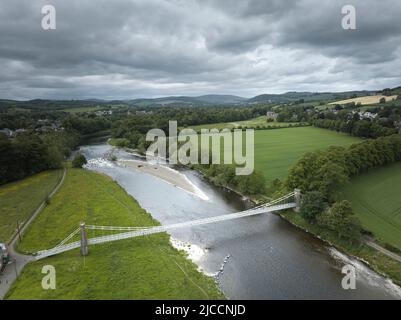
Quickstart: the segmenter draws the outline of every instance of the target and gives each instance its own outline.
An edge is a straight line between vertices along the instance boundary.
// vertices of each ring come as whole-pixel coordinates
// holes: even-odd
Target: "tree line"
[[[379,137],[388,136],[397,133],[397,131],[395,128],[391,128],[385,127],[376,122],[368,120],[343,120],[337,119],[333,120],[329,119],[317,119],[313,121],[313,125],[317,127],[345,133],[355,136],[359,137],[368,138],[372,138],[374,139]]]
[[[235,170],[235,165],[223,165],[212,164],[208,165],[191,165],[191,168],[201,171],[211,182],[217,186],[228,187],[244,195],[252,195],[263,194],[266,189],[266,185],[264,176],[260,171],[255,171],[249,175],[236,175]]]
[[[332,200],[339,186],[348,181],[350,177],[360,174],[370,169],[392,163],[397,161],[401,161],[401,135],[393,135],[372,140],[369,140],[346,147],[331,147],[326,150],[322,150],[306,153],[290,170],[286,182],[286,186],[290,189],[299,188],[303,191],[318,191],[322,193],[327,200]]]
[[[349,181],[350,177],[363,173],[370,169],[386,165],[401,160],[401,135],[391,135],[373,140],[369,140],[346,147],[330,147],[329,149],[306,153],[290,170],[284,186],[290,190],[297,188],[302,189],[303,197],[300,214],[308,223],[316,223],[337,233],[338,237],[346,239],[351,242],[359,242],[361,226],[357,218],[353,215],[351,205],[346,201],[338,201],[337,197],[340,187]]]

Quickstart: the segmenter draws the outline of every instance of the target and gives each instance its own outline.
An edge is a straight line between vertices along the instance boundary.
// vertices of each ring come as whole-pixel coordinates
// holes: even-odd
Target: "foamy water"
[[[87,161],[87,165],[86,163],[83,167],[87,169],[96,168],[96,167],[105,168],[111,168],[114,166],[113,162],[102,158],[98,158],[94,159],[91,159]]]
[[[401,298],[401,288],[392,282],[392,280],[384,277],[377,273],[372,270],[362,262],[354,258],[352,258],[340,252],[334,248],[329,248],[330,255],[337,260],[345,264],[349,264],[355,267],[357,280],[362,280],[370,285],[370,286],[380,288],[384,288],[393,295],[398,298]]]
[[[212,277],[216,277],[217,273],[219,272],[213,273],[208,273],[203,269],[199,266],[199,262],[204,256],[207,252],[208,250],[201,247],[197,245],[193,244],[183,241],[177,239],[170,236],[170,244],[176,249],[180,251],[182,251],[186,253],[188,259],[190,260],[198,266],[198,271],[201,272],[206,275]]]

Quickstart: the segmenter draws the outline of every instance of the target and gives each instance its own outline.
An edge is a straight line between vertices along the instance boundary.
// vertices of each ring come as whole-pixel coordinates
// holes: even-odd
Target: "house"
[[[278,114],[274,112],[270,111],[269,110],[266,114],[267,119],[271,119],[275,121],[277,120]]]
[[[370,119],[372,120],[376,118],[378,114],[370,112],[366,111],[367,112],[360,112],[358,113],[361,120],[362,119]]]

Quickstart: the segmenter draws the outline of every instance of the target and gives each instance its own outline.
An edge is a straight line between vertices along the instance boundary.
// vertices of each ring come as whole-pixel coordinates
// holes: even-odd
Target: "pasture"
[[[400,195],[401,185],[401,163],[396,163],[385,167],[379,168],[353,178],[350,184],[343,189],[343,197],[349,200],[352,204],[353,209],[365,228],[371,231],[380,242],[389,244],[401,250],[401,199]]]
[[[362,141],[358,138],[328,130],[307,126],[309,127],[302,127],[286,128],[275,130],[259,130],[255,131],[255,142],[254,149],[255,157],[254,161],[256,170],[260,171],[264,174],[267,184],[271,183],[276,178],[284,180],[288,174],[289,168],[296,163],[304,153],[321,149],[327,148],[331,146],[345,146]]]
[[[19,181],[10,183],[0,186],[0,201],[1,205],[0,210],[0,242],[8,242],[15,231],[17,227],[17,220],[20,225],[30,218],[33,213],[46,198],[57,184],[61,178],[62,174],[62,170],[56,170],[52,171],[48,171],[37,174]]]

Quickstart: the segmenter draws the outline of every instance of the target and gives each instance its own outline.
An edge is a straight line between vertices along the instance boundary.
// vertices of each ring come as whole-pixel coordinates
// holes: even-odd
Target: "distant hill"
[[[204,95],[195,97],[183,96],[172,96],[159,98],[149,99],[137,99],[125,101],[129,104],[134,105],[140,105],[144,106],[149,105],[158,105],[181,104],[187,105],[212,104],[237,104],[242,103],[247,101],[247,99],[241,97],[230,95]]]
[[[90,108],[117,105],[125,105],[134,107],[163,106],[169,105],[180,106],[202,106],[225,105],[251,105],[261,103],[287,103],[304,101],[305,102],[325,101],[326,103],[338,100],[352,99],[360,97],[374,96],[383,92],[381,91],[368,91],[329,92],[288,92],[281,94],[261,94],[249,99],[233,95],[225,95],[213,94],[190,97],[191,96],[170,96],[158,98],[142,98],[127,100],[105,100],[96,98],[79,100],[57,100],[37,99],[26,101],[20,101],[4,99],[0,99],[0,111],[5,109],[16,108],[30,110],[62,110],[85,107]],[[391,89],[386,89],[386,95],[401,95],[401,86]]]
[[[264,94],[256,96],[252,98],[247,101],[249,103],[288,103],[298,101],[302,99],[306,102],[311,101],[336,100],[334,99],[348,99],[346,98],[365,96],[372,95],[376,93],[376,91],[349,91],[347,92],[289,92],[281,94]]]
[[[204,95],[196,97],[196,100],[200,101],[200,102],[216,104],[231,104],[242,103],[248,100],[248,99],[242,97],[231,95]]]

